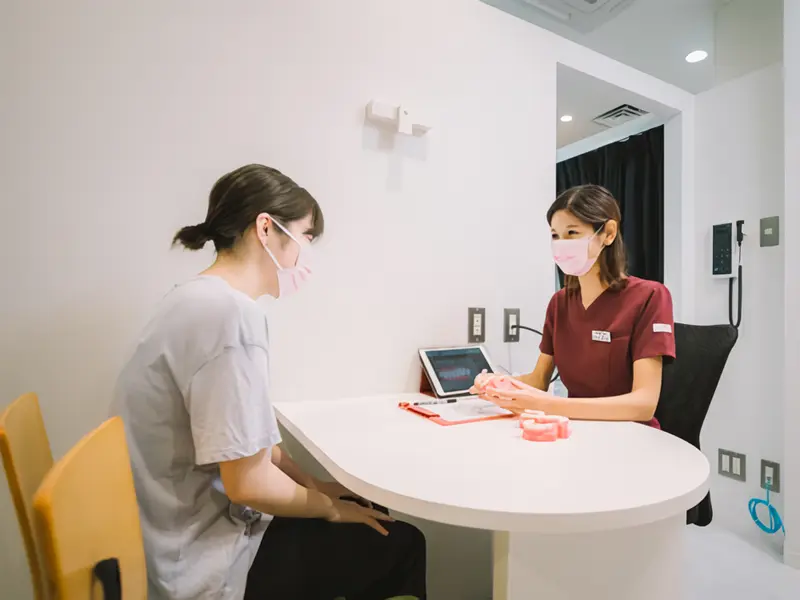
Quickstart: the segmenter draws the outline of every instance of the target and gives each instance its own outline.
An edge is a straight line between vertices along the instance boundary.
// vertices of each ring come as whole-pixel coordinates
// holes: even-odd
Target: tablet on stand
[[[476,376],[484,371],[492,373],[496,372],[485,349],[481,346],[468,346],[466,347],[423,349],[419,353],[422,364],[422,374],[420,392],[435,398],[431,403],[401,403],[399,407],[424,417],[440,425],[453,425],[512,417],[513,413],[472,395],[470,391]]]
[[[421,349],[419,353],[422,364],[424,377],[434,395],[438,398],[457,398],[470,396],[470,390],[476,377],[484,370],[491,373],[495,372],[486,350],[483,346],[465,346],[465,347]]]

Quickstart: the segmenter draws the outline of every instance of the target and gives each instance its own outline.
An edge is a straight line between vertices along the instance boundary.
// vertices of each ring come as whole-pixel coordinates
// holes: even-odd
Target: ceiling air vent
[[[648,112],[639,108],[627,104],[623,104],[594,118],[593,122],[606,127],[612,128],[623,124],[637,118],[648,114]]]
[[[539,13],[561,22],[582,33],[588,33],[615,17],[631,4],[635,0],[517,0],[534,9]],[[490,4],[494,3],[490,0],[484,0]]]

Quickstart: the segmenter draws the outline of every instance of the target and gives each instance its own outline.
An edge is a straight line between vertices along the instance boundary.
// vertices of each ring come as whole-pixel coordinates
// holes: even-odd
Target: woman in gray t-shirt
[[[269,343],[266,317],[255,301],[263,294],[285,299],[310,276],[309,247],[324,230],[323,214],[316,200],[287,176],[264,165],[247,165],[221,177],[211,191],[205,222],[179,230],[173,242],[194,251],[213,241],[217,254],[214,264],[198,276],[176,287],[161,300],[118,380],[113,411],[123,417],[127,432],[146,549],[150,600],[241,599],[317,600],[341,596],[351,600],[377,600],[404,595],[425,599],[425,539],[412,525],[391,520],[385,513],[356,498],[336,482],[320,482],[302,471],[279,446],[281,440],[269,396]]]

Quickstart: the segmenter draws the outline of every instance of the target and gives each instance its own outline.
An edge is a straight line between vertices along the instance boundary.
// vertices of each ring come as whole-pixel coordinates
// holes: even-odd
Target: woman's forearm
[[[551,355],[540,354],[533,372],[516,378],[523,383],[537,389],[545,392],[549,389],[551,380],[555,369],[554,359]]]
[[[545,392],[549,389],[549,380],[545,380],[541,373],[534,372],[516,377],[520,381],[525,384]]]
[[[228,462],[220,463],[220,473],[225,491],[232,502],[250,507],[264,513],[276,516],[299,518],[328,518],[333,510],[333,500],[325,495],[296,481],[274,462],[274,453],[270,456],[264,456],[267,451],[262,451],[256,455]]]
[[[634,421],[645,422],[652,419],[657,405],[658,395],[647,389],[641,389],[624,395],[599,398],[566,398],[554,397],[550,402],[549,412],[578,420],[627,421]]]
[[[306,488],[312,489],[316,489],[317,480],[302,470],[300,466],[279,446],[274,446],[272,449],[271,459],[272,463],[298,484]]]
[[[260,473],[258,478],[249,485],[245,486],[237,501],[242,504],[271,515],[296,518],[327,518],[332,510],[333,504],[332,499],[313,489],[305,487],[291,480],[289,476],[274,465],[273,468]]]

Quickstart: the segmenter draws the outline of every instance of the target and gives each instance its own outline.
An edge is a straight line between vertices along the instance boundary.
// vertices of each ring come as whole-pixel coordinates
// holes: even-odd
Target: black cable
[[[525,326],[520,325],[516,325],[512,327],[518,330],[524,330],[532,332],[537,334],[543,337],[543,333],[536,329]],[[557,374],[551,379],[550,384],[551,384],[558,380],[561,375]]]
[[[513,326],[517,329],[519,329],[529,331],[537,334],[541,336],[543,336],[542,332],[536,329],[524,326],[518,325],[517,326]]]
[[[729,279],[729,321],[730,325],[737,329],[739,328],[742,318],[742,266],[741,263],[738,267],[738,291],[737,314],[736,322],[734,322],[733,313],[733,293],[734,283],[733,279]]]
[[[742,264],[742,243],[745,235],[743,231],[744,220],[738,220],[736,223],[736,241],[738,253],[738,289],[737,312],[737,318],[735,323],[733,316],[733,279],[729,279],[729,324],[738,330],[742,320],[743,275]]]

